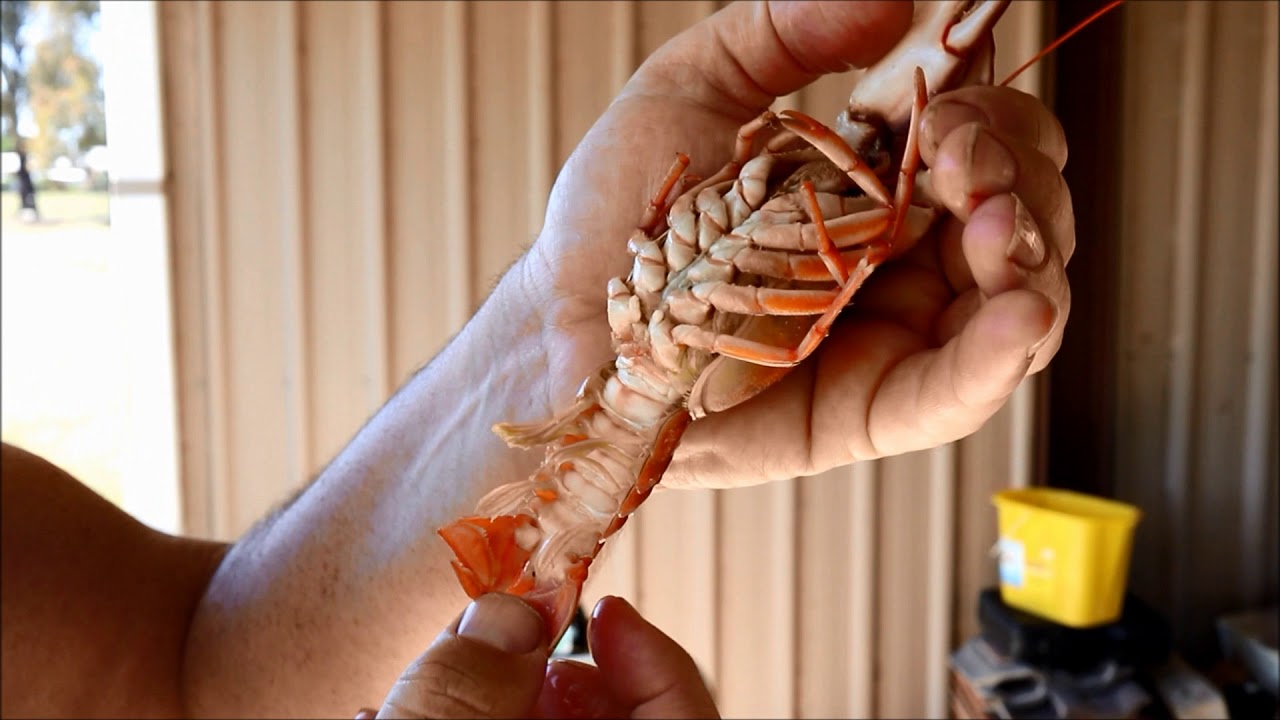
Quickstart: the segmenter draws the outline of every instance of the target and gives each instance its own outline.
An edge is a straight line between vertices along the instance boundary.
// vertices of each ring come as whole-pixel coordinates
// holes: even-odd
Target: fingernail
[[[595,605],[590,616],[592,620],[596,619],[603,611],[606,605],[612,603],[625,603],[626,601],[619,597],[615,596],[604,596]]]
[[[1006,258],[1025,270],[1036,270],[1044,263],[1047,254],[1043,238],[1025,205],[1017,195],[1012,195],[1014,206],[1014,218],[1012,236],[1006,250]]]
[[[1054,329],[1057,323],[1057,311],[1055,308],[1053,319],[1050,323],[1049,328],[1045,335],[1030,346],[1027,351],[1027,360],[1033,360],[1040,350],[1047,344],[1054,334]]]
[[[482,596],[470,604],[464,613],[458,629],[459,635],[491,646],[508,653],[521,654],[533,651],[542,643],[543,633],[542,621],[537,612],[516,598],[495,593]]]
[[[557,706],[553,716],[571,718],[590,718],[605,717],[608,703],[604,697],[592,693],[590,687],[584,682],[583,675],[590,672],[587,666],[569,661],[556,661],[548,665],[546,680],[549,686],[549,699]]]
[[[951,131],[968,123],[980,123],[987,126],[991,123],[984,112],[971,105],[955,101],[941,101],[930,106],[924,124],[924,130],[929,141],[936,147]]]
[[[612,605],[629,608],[634,613],[635,609],[625,598],[610,595],[602,597],[595,605],[590,616],[591,620],[597,619],[603,612],[607,606]]]
[[[1012,154],[1001,141],[996,138],[987,128],[979,125],[972,126],[969,159],[969,170],[972,176],[982,178],[981,185],[993,188],[1011,188],[1015,179],[1016,164]]]
[[[1027,354],[1027,359],[1033,362],[1035,357],[1055,335],[1055,329],[1057,327],[1060,311],[1056,304],[1051,304],[1051,317],[1048,324],[1048,328],[1043,336],[1028,347]]]

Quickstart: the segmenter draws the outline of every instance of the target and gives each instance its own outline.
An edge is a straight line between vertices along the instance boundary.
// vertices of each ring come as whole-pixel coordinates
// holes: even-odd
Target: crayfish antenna
[[[1027,69],[1051,53],[1068,39],[1116,7],[1122,4],[1125,0],[1112,0],[1112,1],[1087,17],[1025,62],[1009,75],[999,86],[1007,86]]]

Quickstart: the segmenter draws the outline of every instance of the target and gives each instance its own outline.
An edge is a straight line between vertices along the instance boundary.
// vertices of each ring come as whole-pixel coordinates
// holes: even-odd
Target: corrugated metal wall
[[[1116,393],[1115,484],[1117,495],[1142,506],[1146,514],[1137,534],[1131,582],[1136,589],[1168,613],[1183,641],[1202,651],[1212,646],[1210,623],[1214,615],[1280,599],[1277,438],[1277,162],[1277,8],[1276,2],[1196,2],[1192,3],[1131,3],[1125,7],[1120,220]]]
[[[399,384],[443,346],[540,227],[546,198],[558,167],[642,59],[670,37],[718,8],[715,2],[254,3],[161,3],[165,60],[186,523],[189,533],[234,538],[316,472]],[[1036,382],[1029,382],[984,430],[954,446],[755,489],[658,493],[613,544],[590,584],[588,594],[621,593],[689,649],[709,676],[726,716],[941,716],[947,703],[946,655],[972,629],[975,592],[994,580],[992,491],[1036,476]],[[1000,67],[1007,70],[1041,46],[1041,5],[1017,2],[999,29]],[[781,103],[829,119],[847,96],[852,74],[824,80]],[[1034,87],[1033,72],[1019,82]]]

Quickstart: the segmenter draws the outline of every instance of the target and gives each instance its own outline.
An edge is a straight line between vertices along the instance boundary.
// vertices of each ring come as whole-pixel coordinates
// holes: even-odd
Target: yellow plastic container
[[[1122,612],[1134,530],[1142,514],[1135,506],[1084,494],[1047,488],[1001,490],[992,497],[998,513],[1001,597],[1006,604],[1066,626],[1084,628],[1116,621]]]

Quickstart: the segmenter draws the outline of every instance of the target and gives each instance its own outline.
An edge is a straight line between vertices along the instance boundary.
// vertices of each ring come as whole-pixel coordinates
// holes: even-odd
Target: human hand
[[[714,704],[693,660],[679,645],[647,622],[624,600],[607,596],[597,604],[588,628],[588,639],[597,667],[565,660],[549,663],[543,624],[537,612],[515,597],[490,593],[478,599],[409,666],[389,692],[376,718],[465,718],[486,717],[583,718],[718,717]],[[362,710],[356,719],[376,717],[373,710]]]
[[[1057,350],[1071,301],[1064,269],[1075,243],[1069,194],[1059,172],[1066,158],[1065,140],[1059,124],[1037,99],[1009,89],[977,86],[941,95],[931,102],[922,121],[921,159],[932,172],[932,188],[953,215],[906,255],[878,270],[817,352],[776,385],[734,410],[700,420],[689,428],[662,483],[667,486],[743,485],[815,473],[851,462],[932,447],[970,434],[996,412],[1026,375],[1041,370]],[[543,233],[521,266],[527,293],[540,300],[549,367],[566,369],[548,403],[563,402],[586,374],[611,356],[603,292],[609,277],[626,275],[630,262],[624,242],[677,151],[690,154],[693,174],[709,175],[727,159],[738,127],[764,110],[776,98],[810,83],[821,74],[871,64],[897,42],[911,20],[910,6],[900,2],[735,4],[682,34],[649,58],[571,156],[553,190]],[[983,118],[989,134],[944,108],[947,100],[961,101]],[[985,152],[987,137],[1009,149],[1003,157]]]

